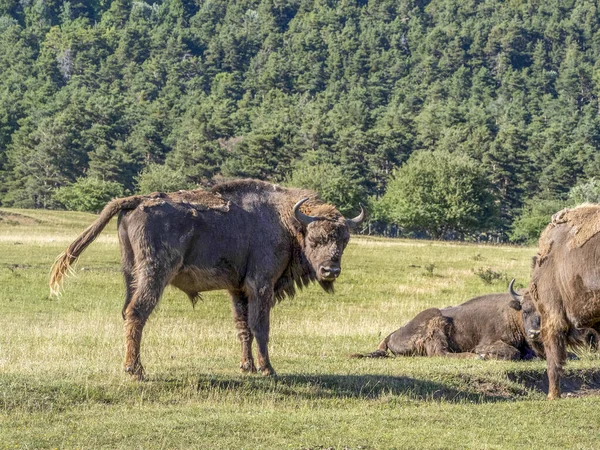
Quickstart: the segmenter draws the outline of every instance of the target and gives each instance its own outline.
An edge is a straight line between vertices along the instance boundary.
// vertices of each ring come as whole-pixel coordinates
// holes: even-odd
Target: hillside
[[[575,1],[390,1],[274,0],[116,1],[63,2],[56,0],[6,0],[0,3],[0,201],[3,206],[49,208],[67,204],[55,195],[55,188],[70,185],[83,177],[113,182],[114,193],[138,191],[141,175],[184,187],[230,177],[254,177],[272,181],[315,184],[346,213],[356,211],[356,204],[382,197],[392,173],[416,151],[431,150],[465,154],[476,162],[485,175],[498,208],[498,220],[485,226],[505,232],[525,202],[564,198],[572,187],[599,172],[599,91],[600,19],[595,2]]]

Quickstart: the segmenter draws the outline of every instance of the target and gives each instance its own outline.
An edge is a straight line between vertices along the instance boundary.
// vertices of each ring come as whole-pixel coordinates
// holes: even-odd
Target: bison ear
[[[522,307],[521,303],[513,299],[509,302],[509,307],[517,311],[519,311],[523,308]]]

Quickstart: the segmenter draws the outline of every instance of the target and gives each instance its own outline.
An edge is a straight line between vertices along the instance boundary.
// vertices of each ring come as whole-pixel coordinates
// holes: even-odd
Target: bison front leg
[[[258,349],[258,369],[263,375],[268,376],[276,374],[270,362],[268,350],[268,346],[270,327],[270,311],[274,296],[273,287],[265,284],[249,295],[248,310],[249,327],[256,340]]]
[[[544,347],[546,352],[547,368],[547,372],[549,384],[548,394],[547,398],[551,400],[556,399],[561,397],[560,382],[560,377],[562,373],[562,369],[567,357],[563,334],[559,332],[553,331],[544,336]]]
[[[253,335],[248,325],[248,299],[243,293],[239,292],[229,291],[232,299],[232,307],[238,339],[240,340],[242,350],[240,365],[241,372],[246,372],[255,373],[256,370],[252,353],[252,349]]]

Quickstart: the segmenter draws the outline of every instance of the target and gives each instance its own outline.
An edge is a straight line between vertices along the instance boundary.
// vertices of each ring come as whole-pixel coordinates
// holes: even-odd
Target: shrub
[[[286,184],[297,187],[307,188],[318,192],[323,200],[336,206],[341,213],[346,216],[356,213],[359,204],[364,196],[364,189],[350,177],[345,175],[341,167],[330,162],[326,162],[320,161],[309,152],[304,158],[296,163],[290,177],[286,180]]]
[[[600,180],[591,177],[589,180],[579,183],[572,188],[571,189],[568,194],[568,201],[569,205],[576,205],[587,202],[596,203],[600,203]]]
[[[69,210],[92,212],[98,212],[113,198],[123,196],[124,193],[123,186],[116,182],[103,180],[96,178],[84,178],[80,178],[72,184],[57,189],[52,198]]]
[[[181,172],[164,165],[154,164],[150,164],[140,173],[136,179],[138,187],[138,193],[143,194],[147,194],[153,192],[172,192],[184,189],[191,189],[196,186]]]
[[[442,151],[419,151],[412,154],[408,161],[394,174],[388,185],[386,193],[379,201],[376,209],[379,215],[385,215],[388,223],[394,223],[410,231],[423,231],[435,238],[441,238],[448,233],[460,233],[481,231],[491,226],[497,216],[492,189],[479,163],[465,154]]]
[[[566,206],[565,202],[558,200],[549,200],[531,199],[526,202],[520,213],[512,225],[512,230],[509,234],[510,240],[514,242],[522,242],[530,244],[536,244],[540,234],[550,221],[552,215]]]
[[[498,272],[490,268],[479,268],[474,270],[474,273],[487,284],[492,284],[495,280],[502,281],[507,281],[507,274],[503,272]]]

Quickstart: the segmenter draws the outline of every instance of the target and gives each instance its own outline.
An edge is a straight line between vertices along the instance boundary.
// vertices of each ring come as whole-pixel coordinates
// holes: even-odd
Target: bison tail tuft
[[[106,205],[96,220],[79,236],[75,239],[63,253],[58,256],[51,270],[49,284],[51,295],[55,296],[59,295],[62,283],[65,276],[69,273],[73,273],[72,265],[83,252],[97,237],[102,231],[114,215],[122,210],[131,209],[135,209],[145,198],[141,196],[134,196],[112,200]]]
[[[77,257],[70,253],[67,250],[59,255],[56,259],[54,264],[51,270],[51,274],[49,284],[51,296],[60,296],[62,283],[65,275],[70,275],[74,273],[74,270],[71,265],[75,261]]]
[[[389,356],[387,351],[380,350],[376,350],[376,351],[370,353],[364,354],[356,353],[358,354],[353,354],[349,355],[349,358],[384,358]]]

